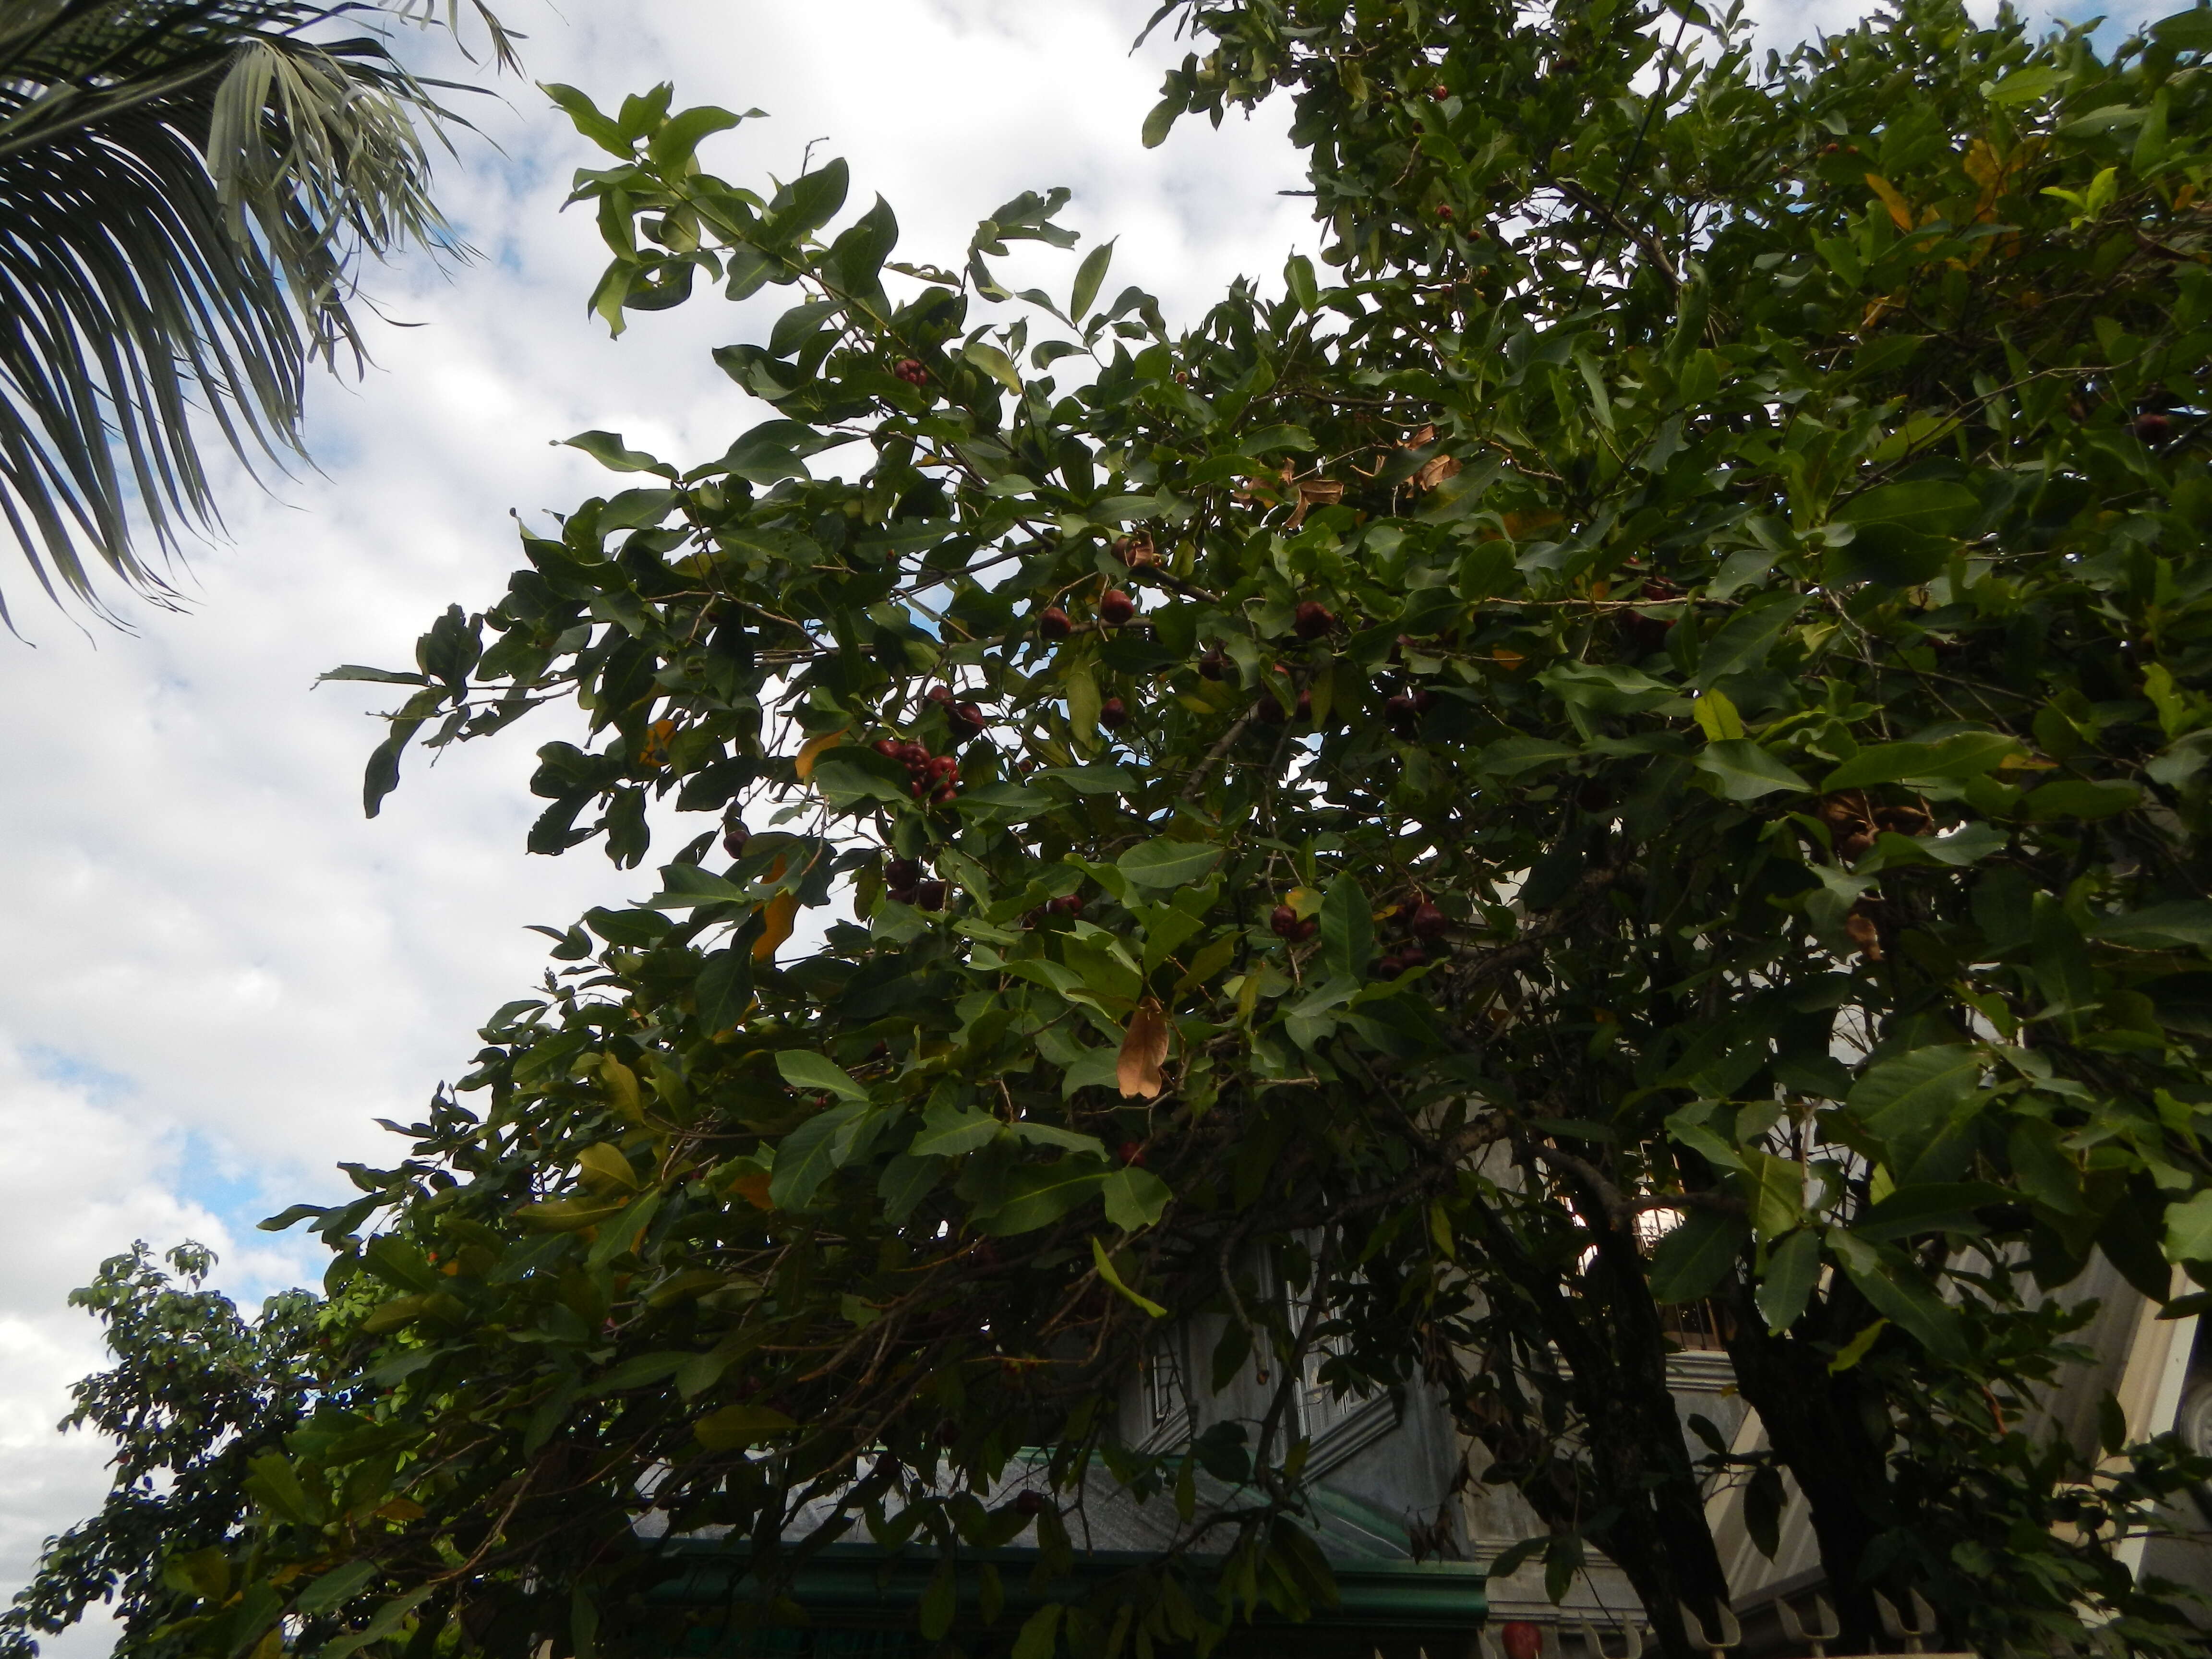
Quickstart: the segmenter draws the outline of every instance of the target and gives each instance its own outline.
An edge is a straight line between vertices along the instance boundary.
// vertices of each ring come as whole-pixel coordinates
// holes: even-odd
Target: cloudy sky
[[[294,1199],[333,1196],[337,1159],[383,1160],[398,1148],[372,1120],[410,1121],[435,1084],[467,1069],[475,1025],[538,975],[545,940],[523,929],[647,890],[587,847],[557,860],[524,854],[532,749],[565,731],[524,726],[408,776],[374,823],[358,805],[376,688],[312,684],[337,663],[410,666],[414,638],[447,603],[483,609],[516,562],[509,514],[568,507],[611,478],[557,440],[592,427],[623,431],[635,446],[696,461],[761,416],[707,359],[708,347],[762,336],[775,304],[700,300],[611,340],[583,308],[601,264],[591,222],[558,210],[572,170],[594,156],[528,86],[507,80],[446,172],[443,200],[481,259],[454,270],[406,262],[378,276],[377,368],[360,384],[318,387],[309,427],[320,468],[272,490],[231,489],[228,542],[192,556],[185,616],[141,609],[135,637],[40,610],[18,573],[0,568],[28,644],[0,639],[0,698],[18,711],[0,735],[0,1596],[24,1580],[41,1540],[97,1505],[102,1448],[53,1433],[70,1381],[98,1363],[97,1330],[64,1300],[114,1250],[197,1237],[222,1252],[222,1286],[250,1299],[314,1272],[308,1251],[252,1224]],[[710,143],[708,164],[740,183],[797,172],[809,142],[850,160],[858,203],[879,191],[899,212],[904,258],[957,259],[975,221],[1021,189],[1070,186],[1069,225],[1119,242],[1111,282],[1144,283],[1184,319],[1239,272],[1273,278],[1292,246],[1312,246],[1280,106],[1215,132],[1190,121],[1151,153],[1135,137],[1177,45],[1163,38],[1130,54],[1150,0],[501,0],[536,78],[571,82],[603,101],[673,78],[678,101],[762,107],[770,117]],[[1815,15],[1776,4],[1774,44]],[[53,1650],[88,1659],[106,1643],[90,1630]]]

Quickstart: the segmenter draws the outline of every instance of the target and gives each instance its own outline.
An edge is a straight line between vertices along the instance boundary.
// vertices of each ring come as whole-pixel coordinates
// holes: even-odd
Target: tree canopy
[[[559,931],[544,988],[493,1015],[474,1067],[343,1206],[295,1209],[332,1249],[323,1303],[276,1314],[296,1389],[239,1395],[222,1446],[185,1455],[160,1571],[131,1583],[131,1654],[631,1652],[666,1642],[668,1539],[722,1527],[749,1548],[759,1597],[717,1618],[799,1617],[781,1589],[811,1552],[852,1528],[941,1554],[922,1632],[943,1635],[979,1549],[1034,1528],[1048,1573],[1091,1482],[1174,1495],[1187,1531],[1165,1559],[1000,1634],[1025,1659],[1206,1644],[1251,1609],[1325,1603],[1286,1392],[1308,1353],[1337,1389],[1438,1390],[1472,1448],[1466,1478],[1524,1493],[1555,1586],[1601,1549],[1630,1576],[1669,1655],[1690,1653],[1676,1609],[1726,1595],[1704,1495],[1734,1480],[1770,1547],[1788,1476],[1803,1495],[1848,1631],[1870,1632],[1873,1593],[1924,1595],[1956,1644],[2036,1643],[2100,1618],[2139,1652],[2191,1651],[2201,1638],[2116,1545],[2203,1468],[2174,1443],[2074,1445],[2033,1411],[2088,1313],[2057,1292],[2100,1257],[2177,1316],[2212,1285],[2207,794],[2212,713],[2206,77],[2212,10],[2181,12],[2114,48],[1921,0],[1779,56],[1698,6],[1196,0],[1159,14],[1194,41],[1145,131],[1287,95],[1327,247],[1177,329],[1094,247],[1046,289],[1001,282],[1014,241],[1073,249],[1063,190],[1009,201],[940,264],[907,255],[890,204],[852,205],[842,160],[754,191],[707,173],[696,153],[734,114],[550,89],[610,164],[577,178],[613,256],[592,302],[612,326],[693,295],[790,291],[771,329],[714,356],[773,414],[709,460],[665,461],[602,431],[573,440],[624,480],[537,532],[501,599],[435,622],[410,671],[337,670],[410,688],[368,772],[373,813],[410,747],[489,738],[549,702],[588,712],[592,744],[543,747],[530,848],[643,864],[665,809],[721,819],[672,855],[652,896]],[[1153,1455],[1114,1443],[1109,1410],[1158,1320],[1222,1316],[1213,1378],[1279,1357],[1274,1407]],[[1767,1449],[1686,1451],[1666,1377],[1668,1307],[1711,1298]],[[50,1626],[101,1589],[84,1540],[173,1500],[143,1494],[64,1540],[23,1626]],[[1055,1502],[981,1500],[1024,1448],[1044,1458]]]

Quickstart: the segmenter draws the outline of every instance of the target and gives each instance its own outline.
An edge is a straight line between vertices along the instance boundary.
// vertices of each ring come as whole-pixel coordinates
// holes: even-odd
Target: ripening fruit
[[[1048,640],[1065,639],[1072,631],[1072,623],[1065,610],[1056,605],[1044,610],[1038,617],[1038,630],[1041,635]]]
[[[955,757],[949,756],[939,756],[928,760],[927,770],[929,776],[941,781],[953,776],[957,773],[959,763]]]
[[[902,745],[897,740],[888,738],[876,739],[872,746],[876,752],[888,758],[897,759],[901,757]]]
[[[1442,222],[1450,222],[1455,217],[1455,211],[1449,204],[1438,204],[1435,210],[1436,217]]]
[[[1427,959],[1425,952],[1416,946],[1408,945],[1401,949],[1396,956],[1402,972],[1424,965]]]
[[[1119,1158],[1126,1165],[1141,1165],[1144,1162],[1144,1148],[1141,1142],[1133,1139],[1122,1142],[1117,1149]]]
[[[1531,1621],[1515,1620],[1504,1623],[1500,1627],[1501,1642],[1507,1659],[1540,1659],[1543,1645],[1541,1628]]]
[[[1296,942],[1305,942],[1316,935],[1321,926],[1317,918],[1310,918],[1298,924],[1295,937]]]
[[[893,370],[895,375],[907,383],[919,386],[926,384],[929,378],[927,371],[920,360],[913,357],[907,357],[899,361]]]
[[[1295,710],[1296,718],[1301,722],[1310,723],[1312,719],[1312,705],[1310,690],[1302,689],[1297,695]]]
[[[921,870],[918,861],[903,858],[889,860],[884,866],[884,876],[886,886],[895,890],[912,890],[921,878]]]
[[[1288,904],[1280,904],[1274,908],[1270,918],[1270,927],[1278,936],[1288,939],[1296,937],[1300,925],[1300,921],[1294,908]]]
[[[1431,96],[1438,102],[1443,101],[1451,95],[1449,88],[1440,83],[1432,87],[1430,90]]]
[[[1386,954],[1376,963],[1376,971],[1378,976],[1386,979],[1395,979],[1404,970],[1404,963],[1397,954]]]
[[[744,858],[750,838],[749,830],[742,822],[733,822],[726,825],[722,840],[725,851],[731,859],[735,860]]]
[[[1101,705],[1097,717],[1099,725],[1109,730],[1117,730],[1127,723],[1130,714],[1122,698],[1116,696],[1106,699]]]
[[[1336,623],[1336,617],[1327,606],[1314,599],[1301,603],[1296,609],[1293,628],[1299,637],[1309,641],[1317,639],[1328,634]]]
[[[1443,912],[1431,902],[1425,899],[1417,905],[1407,919],[1407,928],[1418,939],[1432,940],[1442,936],[1449,927],[1449,920]]]
[[[1080,915],[1084,908],[1085,902],[1080,893],[1070,893],[1050,901],[1048,908],[1060,914],[1073,917]]]
[[[1218,646],[1208,649],[1198,664],[1198,671],[1201,678],[1212,681],[1219,681],[1225,678],[1229,665],[1228,659]]]
[[[924,911],[937,911],[944,908],[948,896],[948,884],[939,878],[918,883],[915,889],[915,907]]]
[[[972,702],[963,702],[953,707],[949,713],[949,719],[957,733],[963,737],[971,737],[980,734],[985,726],[984,718],[979,706]]]
[[[2162,412],[2150,411],[2138,416],[2133,424],[2136,436],[2146,443],[2154,443],[2163,441],[2169,436],[2172,429],[2171,416]]]
[[[1012,1505],[1017,1513],[1025,1517],[1033,1519],[1043,1514],[1049,1506],[1044,1495],[1036,1490],[1024,1490],[1016,1496]]]
[[[1135,614],[1136,607],[1133,599],[1124,590],[1112,589],[1102,594],[1098,605],[1098,612],[1101,622],[1109,627],[1119,627],[1127,624]]]

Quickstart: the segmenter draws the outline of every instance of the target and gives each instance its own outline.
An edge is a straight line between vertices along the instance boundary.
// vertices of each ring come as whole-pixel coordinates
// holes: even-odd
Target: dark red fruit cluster
[[[1394,978],[1408,970],[1424,965],[1429,959],[1425,946],[1433,947],[1449,929],[1449,920],[1443,911],[1425,897],[1419,897],[1397,918],[1405,938],[1381,957],[1376,967],[1380,977]]]
[[[1066,638],[1072,630],[1072,623],[1067,612],[1060,607],[1055,605],[1044,610],[1038,617],[1038,631],[1044,639],[1055,641]]]
[[[899,361],[892,371],[896,377],[911,385],[919,386],[927,384],[930,377],[925,366],[917,358],[907,357]]]
[[[1117,730],[1127,724],[1129,714],[1123,699],[1116,696],[1106,699],[1101,705],[1098,715],[1099,725],[1109,730]]]
[[[1080,894],[1070,893],[1050,900],[1024,917],[1025,926],[1034,928],[1048,917],[1055,915],[1073,918],[1081,914],[1085,902]]]
[[[951,688],[939,685],[931,690],[927,695],[928,699],[944,709],[955,740],[964,741],[981,734],[984,727],[984,717],[978,705],[971,702],[956,702]]]
[[[1434,705],[1435,695],[1425,687],[1416,686],[1407,691],[1395,694],[1384,701],[1385,716],[1393,732],[1401,737],[1410,738],[1417,735],[1420,718]]]
[[[1310,641],[1325,636],[1335,625],[1337,619],[1334,612],[1318,601],[1308,600],[1297,606],[1294,619],[1294,629],[1301,639]]]
[[[1124,590],[1112,589],[1102,594],[1098,603],[1098,613],[1101,622],[1106,626],[1117,628],[1126,625],[1135,615],[1136,605],[1133,597]]]
[[[731,859],[738,860],[744,857],[750,841],[750,831],[741,819],[732,817],[726,821],[722,839],[725,851]]]
[[[910,778],[909,791],[915,799],[932,799],[939,804],[949,803],[956,797],[959,787],[957,759],[951,756],[932,756],[927,747],[914,740],[901,741],[886,738],[877,740],[872,746],[877,752],[905,765]]]
[[[1314,937],[1318,933],[1319,924],[1316,919],[1300,919],[1293,907],[1286,903],[1276,906],[1270,917],[1270,929],[1279,937],[1293,944],[1303,942]]]
[[[896,901],[927,911],[943,910],[950,893],[945,881],[923,878],[921,864],[911,859],[897,858],[886,862],[884,871],[886,894]]]

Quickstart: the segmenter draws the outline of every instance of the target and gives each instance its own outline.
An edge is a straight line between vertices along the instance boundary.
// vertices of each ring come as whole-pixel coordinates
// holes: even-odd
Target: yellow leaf
[[[757,960],[771,960],[776,950],[793,934],[799,899],[796,893],[784,892],[774,896],[763,908],[764,930],[753,945],[752,956]]]
[[[1117,1060],[1117,1085],[1121,1097],[1154,1098],[1161,1092],[1164,1082],[1161,1067],[1169,1050],[1170,1034],[1168,1020],[1157,1000],[1147,996],[1132,1013]]]
[[[602,1057],[600,1069],[611,1103],[618,1115],[633,1121],[642,1121],[640,1086],[635,1073],[610,1053]]]
[[[601,1188],[616,1187],[632,1191],[637,1190],[639,1182],[629,1159],[613,1145],[602,1142],[586,1147],[578,1158],[587,1183]]]
[[[730,1183],[730,1190],[761,1211],[767,1212],[774,1207],[769,1194],[771,1176],[768,1172],[756,1170],[742,1174]]]
[[[801,782],[808,780],[820,755],[842,743],[846,734],[843,728],[817,736],[807,741],[799,752],[794,761],[794,773]]]
[[[1741,738],[1747,735],[1739,713],[1729,699],[1717,690],[1708,690],[1695,700],[1692,711],[1696,721],[1709,740],[1718,742]]]
[[[1901,232],[1909,232],[1914,228],[1914,218],[1909,204],[1893,185],[1879,175],[1869,172],[1864,175],[1867,183],[1886,208],[1896,228]]]

